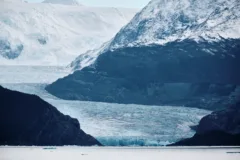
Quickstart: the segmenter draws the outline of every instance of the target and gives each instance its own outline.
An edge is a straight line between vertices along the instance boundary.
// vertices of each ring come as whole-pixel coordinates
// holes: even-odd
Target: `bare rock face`
[[[39,98],[38,96],[25,94],[18,92],[12,91],[5,89],[0,86],[0,145],[6,145],[43,146],[52,146],[73,145],[86,146],[101,145],[97,140],[80,129],[80,125],[77,119],[72,118],[59,112],[56,108]]]
[[[215,112],[209,115],[204,117],[200,122],[196,129],[196,134],[191,138],[175,143],[174,145],[189,146],[239,146],[240,144],[240,101],[224,110]]]

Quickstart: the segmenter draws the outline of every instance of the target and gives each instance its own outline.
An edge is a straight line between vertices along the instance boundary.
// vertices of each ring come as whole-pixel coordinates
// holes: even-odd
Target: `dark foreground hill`
[[[172,145],[175,146],[240,146],[240,102],[224,110],[215,112],[203,118],[200,122],[196,129],[196,134],[191,138],[183,140]]]
[[[101,145],[97,140],[80,129],[80,125],[77,119],[72,118],[59,112],[56,108],[39,98],[38,96],[25,94],[18,92],[5,89],[0,86],[0,145],[19,145],[30,146],[34,145],[39,146],[52,146],[73,145],[86,146]]]

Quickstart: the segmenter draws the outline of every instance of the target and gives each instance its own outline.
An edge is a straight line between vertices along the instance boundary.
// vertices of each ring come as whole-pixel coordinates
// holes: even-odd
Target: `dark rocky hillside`
[[[47,91],[56,96],[63,99],[73,100],[92,101],[120,103],[127,104],[162,105],[170,105],[185,106],[203,108],[211,110],[215,110],[223,108],[228,105],[236,102],[236,93],[240,95],[239,89],[240,81],[240,76],[239,72],[240,64],[240,39],[222,39],[221,41],[215,42],[209,42],[205,41],[197,42],[190,40],[172,42],[162,46],[135,47],[119,49],[112,51],[106,51],[99,56],[94,64],[57,81],[46,87]]]
[[[240,146],[240,102],[224,110],[215,112],[203,118],[200,122],[196,129],[196,134],[191,138],[183,140],[172,145],[175,146]]]
[[[42,146],[52,146],[73,145],[86,146],[101,145],[97,140],[80,129],[80,125],[77,119],[72,118],[59,112],[57,109],[41,99],[38,96],[25,94],[18,92],[5,89],[0,86],[0,145],[5,145]]]

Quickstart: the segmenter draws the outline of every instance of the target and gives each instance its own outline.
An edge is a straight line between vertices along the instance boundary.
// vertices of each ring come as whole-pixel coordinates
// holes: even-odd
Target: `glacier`
[[[5,1],[0,1],[0,65],[23,65],[66,66],[75,58],[88,50],[101,46],[102,43],[108,40],[112,37],[126,24],[131,20],[133,16],[137,13],[138,9],[93,7],[78,5],[69,5],[46,3],[27,3],[23,1],[3,0]],[[58,2],[50,0],[49,2]]]
[[[149,106],[129,104],[130,105],[92,102],[74,101],[62,100],[51,95],[44,89],[46,85],[66,74],[65,70],[59,67],[27,66],[0,66],[0,78],[0,85],[9,89],[40,96],[44,100],[55,106],[60,111],[63,113],[78,119],[81,123],[81,127],[83,130],[97,138],[101,143],[107,146],[163,146],[177,141],[181,139],[191,137],[195,132],[189,127],[196,125],[202,117],[212,112],[210,111],[201,109],[178,106]]]

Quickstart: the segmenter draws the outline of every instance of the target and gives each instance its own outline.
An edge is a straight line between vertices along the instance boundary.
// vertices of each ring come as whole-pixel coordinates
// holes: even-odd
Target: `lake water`
[[[184,148],[180,147],[176,148],[163,147],[153,148],[123,148],[125,147],[120,148],[102,147],[104,148],[86,147],[59,147],[55,148],[47,147],[0,147],[0,160],[14,160],[18,159],[31,160],[80,160],[78,159],[85,160],[124,160],[162,160],[160,159],[167,160],[240,160],[240,149],[231,147],[227,148],[219,148],[221,147],[214,148],[210,147],[192,148]]]

